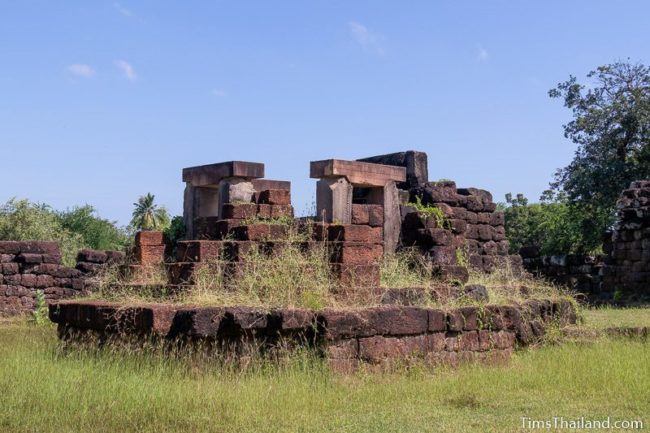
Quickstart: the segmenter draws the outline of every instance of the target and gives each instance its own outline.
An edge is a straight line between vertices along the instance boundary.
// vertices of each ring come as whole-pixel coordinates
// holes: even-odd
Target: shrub
[[[24,199],[20,200],[13,198],[0,207],[0,240],[46,240],[59,242],[63,263],[71,267],[75,265],[77,252],[82,248],[121,250],[129,241],[125,231],[117,227],[115,223],[101,218],[96,215],[93,207],[88,205],[61,212],[56,211],[46,204],[34,203]]]
[[[561,200],[552,201],[548,199],[539,203],[529,204],[527,199],[519,193],[514,199],[511,194],[506,194],[507,205],[500,205],[505,214],[506,236],[510,243],[510,253],[517,254],[522,246],[536,246],[542,255],[547,255],[577,253],[590,253],[597,252],[600,247],[584,237],[581,227],[582,216],[580,210],[573,205]]]
[[[436,222],[436,226],[441,228],[446,227],[450,224],[444,214],[443,210],[438,207],[425,204],[423,204],[420,197],[416,197],[416,202],[409,202],[408,206],[415,208],[418,213],[422,214],[428,218],[433,218]]]
[[[31,320],[34,324],[39,325],[45,324],[49,322],[48,317],[48,307],[43,290],[37,290],[36,295],[34,308],[31,314]]]
[[[121,250],[131,243],[131,239],[127,234],[125,230],[118,227],[116,222],[103,219],[96,215],[95,208],[89,205],[76,206],[69,210],[58,213],[63,228],[73,233],[77,233],[81,235],[83,239],[84,246],[88,248],[100,250]]]
[[[393,255],[385,256],[382,262],[380,270],[381,274],[381,286],[389,288],[427,287],[431,285],[432,279],[432,267],[431,262],[426,260],[416,249],[404,249],[397,252]]]
[[[42,240],[59,241],[63,262],[67,265],[74,266],[78,251],[84,247],[84,240],[81,234],[72,232],[64,227],[57,213],[45,204],[33,203],[27,200],[17,200],[13,198],[0,207],[0,240]]]

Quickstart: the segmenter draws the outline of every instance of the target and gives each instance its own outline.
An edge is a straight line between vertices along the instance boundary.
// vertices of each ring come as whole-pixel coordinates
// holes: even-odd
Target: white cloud
[[[489,57],[489,53],[485,48],[480,45],[476,48],[478,48],[478,52],[476,58],[479,62],[484,62],[488,61]]]
[[[86,78],[90,78],[95,74],[95,70],[91,66],[84,64],[71,64],[66,68],[68,72],[76,76]]]
[[[385,54],[380,42],[381,37],[377,34],[371,31],[364,25],[355,21],[350,21],[348,24],[348,28],[352,36],[365,50],[374,51],[381,55]]]
[[[137,79],[137,75],[132,65],[127,62],[124,60],[117,60],[116,62],[115,60],[115,65],[121,70],[125,78],[126,78],[131,81],[135,81]]]
[[[211,93],[212,93],[213,96],[217,97],[221,97],[226,96],[226,92],[222,89],[213,89]]]
[[[133,12],[129,9],[123,6],[119,3],[115,2],[116,3],[113,3],[114,8],[122,15],[126,17],[130,18],[134,16]]]

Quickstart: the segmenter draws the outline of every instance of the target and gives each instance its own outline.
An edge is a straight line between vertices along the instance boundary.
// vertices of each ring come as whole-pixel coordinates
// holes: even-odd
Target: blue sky
[[[265,162],[267,178],[292,180],[293,203],[299,214],[312,206],[316,182],[308,178],[309,160],[332,158],[351,159],[408,149],[428,152],[430,179],[449,178],[461,185],[489,189],[499,201],[509,191],[537,199],[557,169],[570,161],[575,147],[563,137],[562,126],[571,116],[560,101],[548,98],[547,90],[573,73],[582,80],[587,72],[599,65],[626,58],[648,63],[650,2],[642,1],[445,1],[193,1],[18,1],[0,5],[0,132],[0,202],[15,196],[48,203],[57,208],[87,203],[94,205],[102,216],[127,224],[136,197],[150,191],[174,214],[182,213],[181,167],[238,159]]]

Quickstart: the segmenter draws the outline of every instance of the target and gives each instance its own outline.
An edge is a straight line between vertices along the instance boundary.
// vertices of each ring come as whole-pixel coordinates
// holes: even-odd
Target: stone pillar
[[[323,219],[328,223],[337,222],[343,224],[351,224],[352,194],[352,184],[344,177],[338,178],[325,178],[321,179],[317,182],[316,201],[317,220]]]
[[[384,225],[383,229],[384,239],[384,254],[394,254],[397,248],[399,241],[401,227],[400,206],[400,201],[399,192],[395,181],[390,181],[383,187]]]
[[[384,219],[383,232],[384,254],[393,254],[396,250],[399,241],[401,226],[399,189],[394,181],[390,181],[383,187],[370,188],[369,194],[366,198],[369,204],[379,204],[383,206],[383,213]]]
[[[194,187],[187,181],[184,192],[183,213],[183,218],[186,230],[186,235],[187,239],[194,239],[195,231],[194,224],[194,220],[196,217],[194,210],[195,206],[194,201]]]

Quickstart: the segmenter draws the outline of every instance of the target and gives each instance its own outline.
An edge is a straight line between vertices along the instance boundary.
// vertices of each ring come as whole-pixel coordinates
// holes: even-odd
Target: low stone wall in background
[[[613,300],[613,292],[603,289],[603,276],[606,272],[608,257],[600,255],[596,256],[588,255],[569,255],[535,256],[536,251],[529,249],[522,249],[523,265],[525,270],[536,276],[579,292],[585,295],[591,303],[608,302]]]
[[[37,292],[41,290],[47,303],[58,300],[70,298],[83,294],[90,283],[90,279],[93,274],[112,260],[123,260],[123,254],[118,252],[84,250],[79,253],[77,267],[73,268],[63,265],[58,243],[47,241],[0,241],[0,315],[13,315],[32,311],[37,303]]]
[[[612,302],[625,304],[638,303],[647,303],[650,299],[650,180],[633,181],[629,188],[623,191],[617,203],[617,216],[612,232],[604,234],[603,250],[605,254],[598,256],[582,255],[538,256],[539,251],[534,247],[525,247],[520,250],[524,268],[535,275],[543,277],[558,284],[564,285],[585,295],[591,303],[607,303]]]

